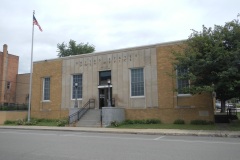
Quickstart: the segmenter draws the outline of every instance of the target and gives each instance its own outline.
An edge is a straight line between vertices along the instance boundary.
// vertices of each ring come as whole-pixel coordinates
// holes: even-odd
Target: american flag
[[[41,27],[36,19],[34,15],[33,16],[33,25],[37,25],[38,26],[40,31],[42,32],[43,31]]]

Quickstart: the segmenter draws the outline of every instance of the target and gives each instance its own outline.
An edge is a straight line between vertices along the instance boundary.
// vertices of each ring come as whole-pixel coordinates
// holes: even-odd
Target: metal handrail
[[[83,115],[91,108],[94,108],[95,106],[95,100],[93,99],[89,99],[89,101],[81,108],[80,109],[80,110],[70,115],[68,119],[69,121],[68,120],[69,124],[70,124],[80,120]],[[90,105],[93,104],[93,106]]]

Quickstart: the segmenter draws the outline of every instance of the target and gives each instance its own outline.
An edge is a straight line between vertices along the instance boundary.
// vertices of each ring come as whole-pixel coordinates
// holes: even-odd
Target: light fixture
[[[111,84],[111,80],[109,78],[107,81],[108,84]]]
[[[75,83],[75,87],[78,87],[78,83],[76,81]]]

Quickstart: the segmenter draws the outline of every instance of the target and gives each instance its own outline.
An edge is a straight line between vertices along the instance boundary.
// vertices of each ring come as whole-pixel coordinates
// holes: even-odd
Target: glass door
[[[108,107],[108,88],[99,88],[99,109],[101,109],[103,107]],[[111,107],[112,105],[112,88],[110,88],[110,93]]]

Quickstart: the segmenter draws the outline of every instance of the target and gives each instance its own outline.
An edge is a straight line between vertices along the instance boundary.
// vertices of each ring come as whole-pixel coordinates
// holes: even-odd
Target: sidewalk
[[[110,133],[129,134],[137,134],[156,135],[169,135],[188,136],[199,136],[218,137],[223,137],[240,138],[240,131],[233,131],[207,130],[190,130],[170,129],[129,129],[109,128],[96,128],[76,127],[55,127],[37,126],[0,126],[0,129],[10,129],[29,130],[39,130],[58,131],[65,131],[84,132],[89,132],[106,133]]]

